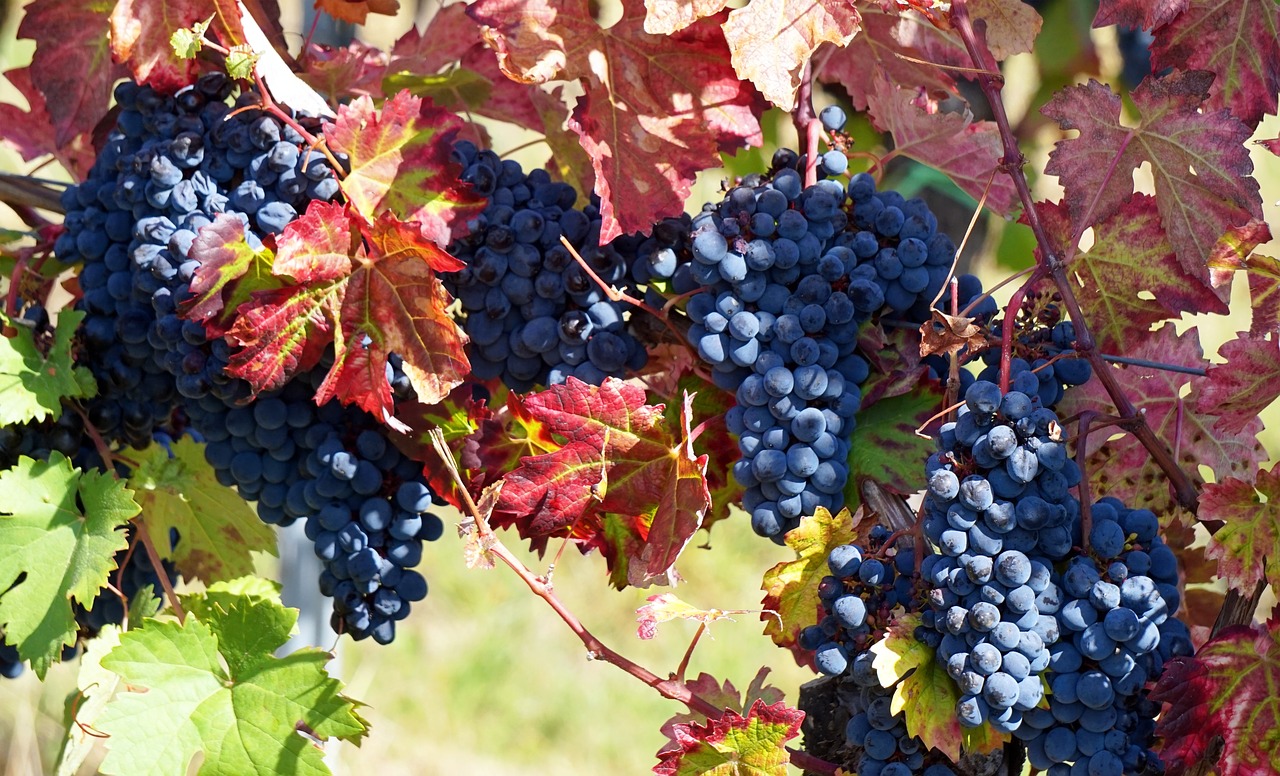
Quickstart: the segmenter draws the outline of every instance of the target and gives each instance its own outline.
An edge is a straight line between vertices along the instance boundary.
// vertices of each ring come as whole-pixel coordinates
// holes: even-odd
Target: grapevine
[[[140,773],[330,773],[335,745],[379,735],[332,658],[412,650],[444,629],[421,604],[452,547],[479,593],[508,571],[570,631],[590,659],[634,678],[679,708],[653,726],[657,757],[612,771],[905,776],[1262,774],[1280,772],[1271,738],[1280,637],[1265,591],[1276,586],[1278,477],[1266,430],[1280,394],[1280,310],[1265,202],[1276,199],[1266,118],[1280,111],[1280,12],[1273,2],[1100,0],[1066,11],[1066,1],[749,2],[482,0],[433,8],[425,25],[392,40],[335,38],[325,16],[364,28],[370,16],[408,13],[395,2],[318,0],[297,54],[274,4],[124,0],[103,4],[33,0],[15,30],[35,46],[3,76],[18,100],[0,105],[0,276],[0,679],[14,687],[77,675],[56,772]],[[647,667],[570,605],[558,569],[585,567],[622,595],[680,583],[722,536],[759,536],[763,601],[727,601],[727,586],[652,593],[636,610],[637,636],[673,646],[673,672]],[[741,627],[757,614],[774,655],[745,690],[705,670],[708,634]],[[314,567],[282,552],[286,588],[259,574],[287,528]],[[1192,314],[1237,332],[1208,355]],[[796,689],[765,682],[781,662],[818,677]],[[318,644],[289,642],[298,620],[328,625]],[[473,619],[492,631],[497,606],[478,594]],[[505,628],[532,661],[544,646]],[[458,699],[420,686],[444,710]]]

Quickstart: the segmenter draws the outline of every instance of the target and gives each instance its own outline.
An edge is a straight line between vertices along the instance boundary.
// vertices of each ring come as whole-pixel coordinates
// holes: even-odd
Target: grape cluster
[[[25,666],[18,653],[17,648],[4,641],[2,632],[0,635],[0,677],[15,679],[23,673]]]
[[[1030,295],[1017,313],[1014,323],[1014,335],[1009,373],[1010,388],[1038,398],[1042,406],[1052,408],[1060,402],[1066,388],[1085,384],[1092,376],[1092,368],[1087,359],[1072,355],[1076,338],[1074,326],[1071,321],[1063,319],[1057,295],[1049,292]],[[1000,366],[1000,348],[992,348],[983,353],[984,368],[979,374],[979,379],[998,382]],[[1003,320],[996,320],[991,327],[993,336],[998,339],[1002,336]]]
[[[284,229],[313,200],[330,200],[340,191],[332,168],[287,121],[256,108],[258,95],[248,90],[232,101],[233,83],[222,74],[209,74],[172,97],[126,81],[116,88],[120,119],[86,184],[69,189],[65,199],[81,208],[55,249],[64,261],[82,261],[83,306],[89,314],[79,334],[85,352],[100,348],[112,356],[95,372],[107,397],[129,396],[126,383],[110,377],[121,357],[117,340],[127,345],[123,363],[135,366],[157,390],[139,394],[147,414],[126,424],[125,442],[147,444],[154,429],[189,427],[206,442],[205,455],[223,484],[237,487],[266,523],[283,525],[303,517],[325,567],[321,590],[336,597],[334,629],[386,643],[394,637],[394,623],[427,593],[424,579],[409,568],[421,559],[421,542],[441,534],[439,519],[425,513],[408,493],[430,495],[419,468],[388,443],[379,421],[356,407],[314,406],[315,390],[332,360],[331,353],[315,369],[252,401],[249,384],[226,373],[231,350],[223,339],[210,340],[203,326],[178,315],[201,259],[192,249],[199,230],[224,212],[238,218],[252,247]],[[386,364],[386,378],[397,401],[413,397],[397,356]],[[315,125],[313,118],[296,115],[302,126]]]
[[[919,738],[908,734],[903,713],[894,714],[891,709],[893,690],[881,686],[872,664],[874,657],[870,650],[859,654],[852,663],[847,680],[840,690],[839,697],[850,714],[844,733],[847,743],[862,752],[857,769],[858,776],[955,776],[955,770],[937,750],[930,751]]]
[[[1051,410],[1035,409],[1033,399],[1016,390],[1004,395],[994,383],[978,380],[967,391],[957,421],[942,426],[939,449],[926,464],[928,485],[922,530],[942,553],[925,559],[921,570],[931,587],[925,623],[943,635],[937,653],[963,694],[955,713],[967,727],[989,722],[1002,733],[1018,730],[1024,713],[1037,706],[1044,695],[1039,675],[1050,665],[1050,648],[1060,637],[1057,615],[1063,596],[1052,567],[1078,544],[1079,502],[1067,491],[1080,482],[1079,468],[1067,456],[1065,434]]]
[[[455,144],[454,157],[465,168],[461,178],[488,200],[485,210],[470,227],[469,234],[450,246],[448,251],[468,265],[443,277],[446,287],[460,302],[465,313],[463,327],[469,337],[468,352],[474,376],[483,380],[500,378],[511,390],[528,391],[538,385],[561,383],[570,375],[592,384],[641,368],[648,357],[644,346],[627,331],[626,306],[611,299],[561,242],[563,236],[602,282],[624,288],[631,268],[627,256],[612,245],[599,246],[601,218],[594,203],[575,210],[577,194],[567,183],[554,182],[544,169],[525,173],[516,161],[506,160],[465,140]]]
[[[1104,498],[1093,504],[1089,544],[1092,554],[1072,557],[1061,579],[1065,600],[1057,616],[1064,638],[1055,646],[1046,677],[1051,689],[1048,707],[1027,715],[1018,736],[1025,741],[1032,766],[1057,776],[1085,769],[1090,773],[1138,774],[1163,772],[1158,757],[1151,750],[1159,705],[1147,698],[1148,685],[1159,677],[1165,660],[1193,653],[1188,630],[1175,616],[1179,603],[1176,557],[1158,536],[1158,518],[1150,510],[1126,508],[1118,499]]]

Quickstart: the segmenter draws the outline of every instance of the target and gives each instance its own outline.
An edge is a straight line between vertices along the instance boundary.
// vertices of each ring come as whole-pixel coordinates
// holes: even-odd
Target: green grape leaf
[[[987,726],[972,730],[963,729],[953,712],[960,697],[958,689],[933,649],[915,639],[914,630],[920,623],[920,614],[912,613],[899,618],[871,649],[875,657],[873,666],[883,687],[895,687],[890,710],[895,714],[903,712],[908,733],[921,739],[926,748],[936,748],[954,762],[959,760],[962,748],[967,751],[989,752],[999,747],[1004,740]]]
[[[224,65],[227,73],[231,78],[239,80],[248,80],[252,78],[260,56],[249,47],[233,47],[226,57]]]
[[[153,543],[162,552],[170,547],[170,529],[177,529],[180,538],[170,556],[183,576],[212,582],[234,578],[253,573],[252,551],[275,554],[275,534],[272,528],[260,521],[246,501],[233,490],[217,481],[214,470],[205,460],[202,445],[185,436],[173,443],[170,450],[157,443],[138,455],[139,462],[128,482],[146,515],[145,527]]]
[[[77,628],[72,601],[89,608],[116,565],[114,555],[129,545],[122,527],[141,510],[123,483],[99,471],[80,471],[60,452],[53,452],[47,463],[22,456],[15,467],[0,473],[0,590],[6,591],[0,599],[0,623],[7,638],[42,679],[65,645],[73,645]]]
[[[784,743],[798,735],[805,714],[780,702],[769,706],[762,700],[756,700],[745,717],[739,713],[728,710],[718,719],[702,723],[683,723],[672,726],[674,744],[658,753],[659,762],[652,771],[660,776],[786,776],[790,758]]]
[[[76,776],[85,760],[97,746],[101,738],[94,726],[114,694],[120,680],[119,676],[101,666],[101,659],[118,645],[121,633],[118,626],[108,625],[89,641],[80,660],[76,686],[77,690],[68,697],[66,713],[68,733],[56,767],[55,776]]]
[[[48,354],[42,353],[36,343],[31,329],[17,325],[14,337],[0,337],[0,427],[60,417],[62,410],[62,398],[91,398],[96,392],[96,384],[89,370],[74,364],[71,353],[71,341],[77,327],[84,316],[83,311],[65,310],[58,315],[53,344]]]
[[[1273,619],[1261,627],[1235,626],[1226,628],[1191,657],[1177,657],[1165,663],[1164,671],[1150,697],[1155,701],[1171,704],[1160,716],[1156,732],[1165,742],[1160,754],[1170,773],[1196,772],[1202,763],[1222,776],[1267,776],[1280,772],[1280,747],[1276,746],[1277,723],[1280,718],[1280,698],[1275,689],[1280,682],[1280,620]]]
[[[328,775],[321,748],[311,739],[359,741],[368,727],[357,712],[357,704],[341,694],[342,685],[326,673],[331,654],[307,647],[278,659],[272,653],[285,642],[296,621],[297,611],[285,608],[271,596],[243,593],[237,584],[218,584],[203,597],[185,597],[190,613],[184,623],[151,620],[121,636],[121,644],[102,660],[102,666],[118,674],[132,691],[118,694],[99,719],[97,728],[107,735],[108,754],[101,765],[102,773],[147,776],[187,772],[194,758],[203,756],[198,775],[259,773],[269,763],[271,773],[293,776]]]
[[[799,525],[786,534],[785,543],[797,553],[796,560],[780,562],[764,574],[762,585],[764,592],[762,620],[766,622],[765,632],[776,645],[789,649],[799,665],[813,667],[812,653],[799,647],[799,634],[802,629],[819,621],[822,615],[822,608],[817,591],[819,580],[830,573],[826,557],[834,547],[853,542],[857,536],[856,528],[863,516],[861,508],[851,516],[847,508],[834,515],[824,507],[819,507],[814,515],[803,517]]]
[[[860,485],[865,480],[870,479],[900,494],[910,494],[920,489],[921,477],[919,462],[926,459],[933,452],[934,440],[914,433],[942,407],[943,392],[940,382],[923,380],[910,393],[882,398],[859,411],[851,442],[848,463],[850,475],[846,490],[846,501],[853,504],[859,501]]]
[[[170,45],[175,56],[183,60],[195,58],[203,48],[203,39],[213,18],[212,17],[188,27],[175,30],[170,37]]]
[[[1198,517],[1205,521],[1222,521],[1223,525],[1210,539],[1204,555],[1218,563],[1217,575],[1233,588],[1247,594],[1262,580],[1280,587],[1280,465],[1269,470],[1259,470],[1253,484],[1230,476],[1204,487]]]

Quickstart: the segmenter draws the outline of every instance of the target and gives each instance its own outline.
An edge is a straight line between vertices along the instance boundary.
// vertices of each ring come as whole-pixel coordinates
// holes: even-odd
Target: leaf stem
[[[698,627],[693,636],[682,658],[673,679],[684,684],[687,669],[693,653],[701,637],[706,630],[706,622],[700,621]]]
[[[140,514],[134,521],[139,541],[146,551],[148,558],[170,604],[180,623],[184,623],[186,616],[166,571],[143,522]]]
[[[312,150],[318,150],[326,157],[336,177],[340,180],[345,179],[346,169],[337,159],[329,149],[323,136],[317,136],[310,132],[276,102],[262,77],[255,69],[254,80],[258,90],[261,103],[261,109],[274,116],[292,128],[302,136]]]
[[[1001,96],[1003,76],[992,76],[999,68],[986,44],[984,32],[976,27],[969,15],[966,0],[954,0],[951,7],[952,21],[971,58],[980,70],[988,71],[978,75],[977,80],[991,107],[1004,149],[1001,167],[1011,178],[1024,208],[1024,215],[1040,249],[1037,272],[1031,278],[1043,275],[1051,278],[1061,295],[1077,334],[1077,350],[1093,365],[1093,371],[1116,406],[1119,416],[1134,421],[1133,432],[1172,483],[1178,504],[1194,513],[1198,505],[1198,493],[1190,477],[1180,468],[1167,447],[1154,433],[1137,410],[1100,354],[1053,243],[1036,208],[1023,167],[1026,160],[1019,150]],[[1006,356],[1010,343],[1005,342],[1002,354],[1002,380],[1007,378]]]

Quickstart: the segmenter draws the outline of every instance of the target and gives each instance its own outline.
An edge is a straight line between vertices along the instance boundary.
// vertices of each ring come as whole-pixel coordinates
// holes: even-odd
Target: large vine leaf
[[[663,421],[662,407],[646,405],[644,390],[611,377],[597,388],[571,377],[566,383],[523,398],[524,411],[545,425],[547,432],[564,441],[558,450],[521,459],[520,467],[504,476],[505,485],[494,511],[507,514],[527,537],[569,536],[585,549],[601,547],[608,558],[614,584],[645,586],[668,578],[677,558],[699,527],[711,505],[705,477],[706,456],[695,456],[688,436],[689,398],[682,418],[682,439],[674,440]]]
[[[47,354],[36,343],[31,329],[19,326],[12,337],[0,337],[0,425],[7,426],[59,417],[63,411],[62,400],[87,398],[95,395],[97,387],[90,370],[74,364],[71,352],[71,342],[77,327],[85,315],[82,311],[64,310],[59,314],[52,343]]]
[[[724,26],[724,33],[730,49],[735,70],[742,79],[751,81],[767,100],[787,111],[792,108],[805,66],[819,46],[825,43],[841,46],[847,45],[859,31],[861,24],[860,14],[852,4],[843,0],[753,0],[745,6],[731,12]]]
[[[659,751],[659,763],[652,771],[660,776],[786,776],[790,759],[785,743],[799,734],[804,712],[789,708],[782,701],[769,706],[762,700],[756,700],[745,717],[728,709],[720,718],[703,723],[682,723],[672,726],[676,748]]]
[[[1195,410],[1199,395],[1205,388],[1207,379],[1150,367],[1126,366],[1112,368],[1115,380],[1139,410],[1156,436],[1171,450],[1178,449],[1178,463],[1197,485],[1204,481],[1197,468],[1202,464],[1215,472],[1218,479],[1233,476],[1252,481],[1257,466],[1268,457],[1256,436],[1264,427],[1257,417],[1233,435],[1212,428],[1216,419]],[[1148,508],[1160,515],[1170,515],[1175,508],[1166,479],[1140,442],[1130,434],[1110,441],[1105,431],[1090,435],[1088,442],[1088,468],[1096,491],[1120,498],[1133,508]],[[1153,332],[1130,329],[1116,347],[1127,356],[1162,363],[1199,368],[1206,367],[1196,328],[1177,335],[1172,322]],[[1088,410],[1111,414],[1116,410],[1097,379],[1070,391],[1057,410],[1064,417]],[[1189,385],[1190,395],[1180,399],[1183,388]]]
[[[239,316],[229,335],[240,348],[230,359],[229,374],[248,380],[256,392],[281,386],[298,370],[316,362],[325,345],[333,341],[336,361],[315,395],[319,405],[334,397],[359,406],[378,417],[390,419],[394,406],[384,371],[390,352],[399,354],[419,401],[430,404],[442,400],[470,371],[463,349],[466,338],[446,311],[449,298],[435,272],[459,268],[458,261],[444,252],[413,222],[402,222],[387,212],[371,224],[340,204],[313,201],[304,215],[285,227],[272,270],[293,282],[280,289],[253,292],[251,300],[238,308]]]
[[[169,41],[174,32],[203,22],[215,14],[214,3],[209,0],[117,0],[110,16],[111,48],[115,61],[126,64],[135,80],[162,92],[173,92],[191,83],[198,66],[197,60],[180,58]]]
[[[1079,230],[1115,214],[1134,191],[1132,172],[1144,162],[1151,164],[1157,204],[1164,227],[1184,272],[1207,281],[1206,261],[1223,235],[1262,215],[1258,183],[1252,178],[1253,164],[1243,143],[1251,135],[1250,129],[1225,109],[1213,110],[1204,105],[1213,76],[1205,71],[1189,71],[1146,80],[1131,94],[1141,118],[1134,128],[1121,124],[1121,97],[1096,81],[1062,90],[1041,111],[1065,130],[1079,130],[1079,137],[1058,141],[1045,171],[1058,177],[1065,190],[1073,226]],[[1092,209],[1091,224],[1081,223]]]
[[[1207,521],[1222,521],[1223,525],[1211,538],[1205,553],[1208,558],[1218,561],[1218,575],[1235,589],[1250,595],[1257,582],[1264,581],[1280,586],[1280,465],[1269,470],[1258,470],[1256,482],[1248,482],[1232,477],[1205,486],[1200,502],[1199,519]]]
[[[463,123],[457,116],[403,90],[378,107],[366,96],[340,107],[335,121],[325,124],[325,138],[333,149],[349,155],[350,170],[340,184],[353,209],[371,223],[389,209],[399,220],[421,223],[423,233],[443,247],[449,242],[451,233],[483,209],[483,200],[471,193],[470,187],[458,180],[461,169],[451,157],[453,142]]]
[[[1225,107],[1251,128],[1256,127],[1265,115],[1277,112],[1277,94],[1280,90],[1280,7],[1272,0],[1194,0],[1167,25],[1156,29],[1151,49],[1152,67],[1157,71],[1166,67],[1207,70],[1215,74],[1206,107]]]
[[[0,143],[13,148],[28,162],[50,154],[77,179],[83,178],[91,169],[95,156],[90,136],[83,132],[59,143],[53,121],[45,96],[35,87],[31,66],[5,71],[4,76],[28,103],[26,111],[14,104],[0,103],[0,124],[6,128]]]
[[[875,3],[860,8],[862,32],[843,48],[824,52],[815,61],[816,77],[825,82],[839,85],[847,91],[855,109],[866,110],[869,96],[882,80],[907,88],[923,88],[933,96],[955,93],[955,81],[949,70],[941,65],[967,66],[971,63],[961,42],[915,13],[889,13]]]
[[[1120,353],[1120,343],[1134,338],[1159,321],[1179,317],[1183,312],[1225,314],[1229,308],[1213,289],[1186,273],[1178,262],[1171,244],[1161,224],[1156,201],[1146,194],[1135,194],[1112,215],[1093,225],[1094,242],[1087,252],[1077,253],[1069,266],[1068,276],[1073,282],[1080,305],[1097,343],[1106,353]],[[1057,253],[1062,258],[1072,235],[1072,223],[1065,203],[1037,203],[1037,210],[1050,235],[1057,243]]]
[[[1184,11],[1191,0],[1100,0],[1098,11],[1093,22],[1094,28],[1112,25],[1120,25],[1151,30],[1166,24]]]
[[[965,730],[956,718],[954,708],[960,697],[958,689],[946,670],[946,664],[938,659],[935,651],[914,638],[914,630],[920,623],[920,615],[914,613],[898,618],[871,650],[875,657],[873,664],[882,687],[894,687],[891,705],[892,714],[903,713],[908,735],[919,737],[927,749],[936,748],[954,762],[959,761],[962,747],[970,751],[989,752],[1000,746],[1003,739],[986,725],[974,730]]]
[[[1220,348],[1219,355],[1226,359],[1226,363],[1212,365],[1208,368],[1206,381],[1198,398],[1196,408],[1198,412],[1219,416],[1213,428],[1230,433],[1239,433],[1280,395],[1280,343],[1275,339],[1268,340],[1240,331],[1235,339],[1229,340]]]
[[[799,646],[799,633],[806,627],[817,623],[822,615],[822,606],[817,591],[819,580],[830,573],[826,558],[834,547],[854,542],[857,536],[856,527],[864,515],[861,509],[852,515],[845,509],[834,515],[824,507],[819,507],[814,515],[802,517],[800,524],[785,535],[785,543],[798,554],[795,560],[780,562],[764,573],[762,589],[765,593],[761,618],[766,624],[764,631],[776,645],[788,649],[799,665],[812,667],[812,653]]]
[[[1017,202],[1017,194],[1009,176],[996,172],[1004,151],[997,128],[992,121],[974,122],[969,111],[948,113],[940,112],[937,102],[913,89],[904,89],[881,77],[867,97],[871,119],[877,128],[893,135],[895,152],[937,169],[950,177],[965,192],[978,199],[987,191],[986,206],[1003,215],[1011,213]]]
[[[74,644],[77,629],[72,601],[89,609],[115,567],[115,553],[129,546],[123,528],[140,510],[128,489],[114,477],[95,470],[82,472],[56,450],[47,461],[37,461],[23,455],[15,467],[0,473],[0,591],[0,623],[7,639],[42,679],[50,666],[58,660],[63,646]]]
[[[341,683],[327,675],[325,665],[333,655],[308,647],[278,659],[272,652],[285,643],[298,615],[270,598],[236,592],[236,588],[216,587],[202,598],[185,597],[190,613],[184,623],[151,620],[121,636],[121,644],[101,660],[104,667],[118,674],[133,691],[117,695],[101,716],[97,727],[108,736],[108,753],[101,766],[102,773],[147,776],[186,772],[194,757],[203,755],[198,774],[256,773],[268,762],[272,773],[305,776],[328,774],[321,749],[298,729],[303,724],[313,738],[358,741],[367,729],[353,702],[341,694]]]
[[[720,151],[733,151],[763,142],[759,118],[763,105],[754,90],[739,79],[727,61],[727,45],[717,19],[703,19],[668,37],[644,32],[645,9],[633,0],[625,1],[622,19],[606,30],[597,23],[586,0],[481,0],[467,8],[474,19],[487,26],[483,33],[497,52],[499,65],[510,78],[530,84],[556,80],[581,80],[586,94],[580,97],[569,124],[592,159],[603,222],[600,237],[602,244],[624,233],[647,232],[658,219],[681,214],[695,176],[699,171],[720,165]]]
[[[185,436],[172,443],[169,449],[157,443],[138,455],[138,465],[128,480],[138,503],[146,514],[145,528],[156,546],[169,547],[169,529],[176,529],[181,537],[170,557],[184,577],[214,582],[252,574],[254,570],[252,552],[276,553],[275,533],[272,528],[259,520],[251,507],[233,490],[217,481],[214,470],[205,460],[202,445]]]
[[[72,143],[77,135],[90,132],[108,111],[111,84],[122,75],[123,69],[112,63],[108,16],[115,4],[107,0],[35,0],[25,7],[23,19],[18,28],[18,37],[35,39],[36,47],[31,64],[31,81],[43,96],[54,131],[53,142],[60,146]]]
[[[702,18],[715,15],[726,7],[728,0],[645,0],[646,12],[644,28],[647,33],[658,35],[668,35],[686,27]]]
[[[1170,705],[1160,716],[1156,733],[1165,740],[1160,755],[1171,772],[1185,772],[1204,762],[1223,776],[1263,776],[1280,771],[1280,748],[1275,747],[1275,733],[1280,715],[1280,697],[1274,690],[1280,682],[1280,621],[1274,619],[1260,627],[1234,626],[1226,629],[1200,649],[1194,657],[1178,657],[1168,662],[1150,698]],[[1224,743],[1221,755],[1216,762],[1207,762],[1218,738]]]

